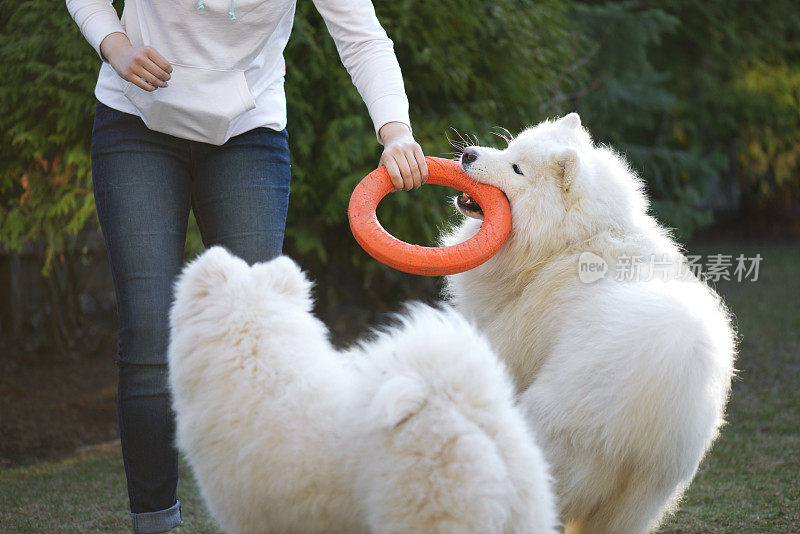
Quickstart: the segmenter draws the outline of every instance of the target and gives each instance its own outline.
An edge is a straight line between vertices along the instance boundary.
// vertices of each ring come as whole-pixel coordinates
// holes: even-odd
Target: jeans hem
[[[153,512],[139,513],[130,513],[133,529],[133,534],[150,534],[168,531],[182,523],[180,502],[178,500],[175,505],[167,509]]]

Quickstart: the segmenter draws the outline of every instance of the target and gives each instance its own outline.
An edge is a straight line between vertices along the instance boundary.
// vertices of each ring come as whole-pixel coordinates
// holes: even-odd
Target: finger
[[[413,153],[413,150],[410,146],[403,151],[403,155],[405,158],[409,167],[414,188],[419,188],[422,184],[422,179],[421,174],[418,163]]]
[[[147,47],[146,51],[148,58],[156,64],[160,68],[167,73],[172,73],[172,67],[170,63],[156,50],[151,47]]]
[[[159,79],[165,82],[170,79],[170,75],[159,66],[148,58],[144,57],[142,61],[141,66],[150,73]]]
[[[156,88],[163,87],[167,84],[165,82],[157,78],[140,65],[136,65],[136,66],[132,68],[133,73],[141,78],[146,82],[148,82]]]
[[[421,174],[423,184],[427,181],[429,176],[429,172],[426,159],[420,145],[417,144],[414,148],[413,153],[419,167]]]
[[[410,167],[404,153],[403,155],[401,150],[400,153],[392,156],[396,163],[399,169],[402,179],[403,183],[403,187],[406,191],[412,189],[414,185],[412,173]]]
[[[155,90],[156,88],[148,83],[140,77],[134,74],[129,74],[126,78],[126,80],[143,89],[150,92]]]
[[[391,181],[396,190],[403,189],[403,181],[398,167],[394,159],[390,157],[386,157],[384,165],[385,166],[389,175]]]

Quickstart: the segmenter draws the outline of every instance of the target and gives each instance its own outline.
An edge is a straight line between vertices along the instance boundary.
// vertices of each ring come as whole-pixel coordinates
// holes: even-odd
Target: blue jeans
[[[134,533],[148,533],[168,530],[181,523],[180,504],[175,497],[178,478],[178,456],[174,446],[174,422],[167,380],[168,315],[172,297],[172,283],[182,267],[189,209],[193,209],[205,246],[221,245],[250,263],[267,261],[281,253],[289,197],[290,167],[287,132],[258,127],[217,146],[185,140],[149,130],[140,118],[97,103],[91,150],[95,202],[110,264],[116,296],[119,321],[118,395],[117,402],[120,433]]]

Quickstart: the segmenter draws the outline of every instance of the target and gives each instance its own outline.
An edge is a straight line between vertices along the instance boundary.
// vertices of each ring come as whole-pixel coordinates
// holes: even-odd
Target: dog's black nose
[[[461,157],[461,161],[462,165],[467,165],[473,162],[478,158],[478,154],[476,150],[471,148],[465,148],[462,153]]]

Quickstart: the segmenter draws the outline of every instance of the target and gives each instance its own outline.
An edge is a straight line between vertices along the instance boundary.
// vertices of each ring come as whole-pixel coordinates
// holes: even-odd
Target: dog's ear
[[[415,414],[425,405],[427,396],[424,384],[419,380],[412,377],[400,375],[392,378],[380,386],[370,405],[369,411],[372,420],[380,428],[394,428],[407,420]]]
[[[253,274],[258,277],[260,283],[267,284],[276,291],[291,296],[308,297],[311,290],[312,284],[297,264],[287,256],[281,256],[270,261],[260,264],[253,265]]]
[[[185,266],[181,275],[175,282],[175,291],[191,299],[199,299],[208,296],[214,289],[225,285],[228,281],[233,269],[239,269],[246,265],[244,261],[230,254],[227,250],[220,246],[213,246],[198,257]]]
[[[581,127],[581,119],[578,113],[572,112],[563,117],[557,121],[557,124],[570,129],[576,129]]]
[[[555,163],[561,180],[562,192],[566,194],[570,192],[576,178],[580,161],[577,151],[572,148],[566,148],[555,155]]]

